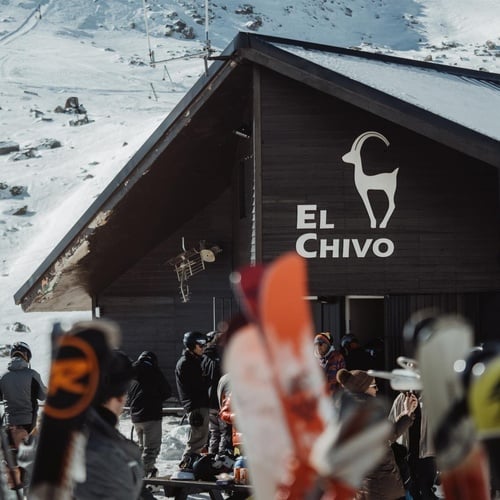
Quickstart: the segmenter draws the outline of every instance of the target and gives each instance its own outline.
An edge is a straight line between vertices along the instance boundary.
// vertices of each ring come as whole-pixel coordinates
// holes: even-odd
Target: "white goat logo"
[[[397,175],[399,168],[397,168],[391,172],[382,173],[371,175],[366,175],[363,171],[361,156],[362,145],[368,138],[373,137],[380,139],[389,147],[389,141],[381,134],[374,131],[369,131],[362,134],[355,139],[351,147],[351,150],[342,156],[343,162],[354,164],[354,182],[360,196],[364,204],[370,220],[370,228],[377,228],[377,223],[368,196],[368,190],[375,190],[384,191],[388,199],[388,208],[379,228],[386,228],[388,222],[395,208],[394,198],[397,185]]]

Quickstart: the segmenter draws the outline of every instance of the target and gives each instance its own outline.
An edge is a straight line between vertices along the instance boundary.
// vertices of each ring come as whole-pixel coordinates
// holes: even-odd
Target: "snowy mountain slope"
[[[48,367],[48,333],[52,319],[75,319],[75,314],[26,314],[13,303],[13,295],[72,226],[80,216],[203,72],[202,58],[184,56],[200,53],[205,43],[205,2],[189,0],[45,0],[39,1],[0,0],[0,143],[10,141],[19,144],[20,151],[0,155],[0,346],[21,338],[38,347],[32,363],[42,371]],[[224,49],[239,30],[307,40],[315,42],[385,52],[404,57],[424,59],[500,73],[500,1],[492,0],[302,0],[271,2],[267,0],[209,2],[209,36],[212,46],[218,51]],[[68,97],[76,97],[87,112],[88,123],[72,127],[69,122],[82,119],[84,114],[55,113],[55,108],[64,107]],[[157,64],[151,68],[149,50],[153,50]],[[28,326],[30,332],[19,332],[17,323]],[[61,147],[46,148],[57,141]]]

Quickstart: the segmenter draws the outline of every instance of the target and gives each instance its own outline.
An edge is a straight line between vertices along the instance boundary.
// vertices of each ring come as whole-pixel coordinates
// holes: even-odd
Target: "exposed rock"
[[[38,158],[42,156],[38,154],[37,153],[37,148],[33,147],[31,147],[24,150],[17,154],[14,155],[9,159],[13,161],[18,161],[25,160],[31,158]]]
[[[182,32],[183,37],[186,39],[190,40],[195,39],[196,36],[192,27],[188,27],[190,28],[185,28]]]
[[[183,21],[179,19],[178,18],[175,22],[174,20],[173,26],[172,24],[174,30],[178,32],[182,32],[187,26],[187,24]]]
[[[27,190],[25,186],[12,186],[9,190],[13,197],[14,196],[19,196],[25,193],[26,193]]]
[[[19,151],[20,149],[19,144],[12,141],[0,141],[0,155],[4,155],[8,154],[12,152]]]
[[[259,17],[257,17],[257,18],[253,20],[246,23],[245,25],[249,30],[256,31],[263,25],[262,19]]]
[[[131,57],[128,63],[129,65],[140,66],[145,66],[147,65],[144,61],[143,59],[136,55],[135,55]]]
[[[78,109],[79,105],[79,102],[78,97],[73,96],[68,98],[67,99],[65,105],[65,109]]]
[[[30,109],[30,113],[36,118],[42,117],[44,114],[43,112],[37,109]]]
[[[10,331],[27,333],[32,331],[31,330],[27,325],[26,325],[20,322],[15,322],[13,323],[7,327]],[[10,347],[9,350],[10,352]]]
[[[254,9],[252,5],[248,4],[243,4],[242,6],[235,10],[236,15],[237,14],[244,15],[249,15],[254,13]]]
[[[87,115],[86,114],[83,118],[75,120],[70,120],[69,123],[70,126],[79,126],[84,125],[90,123],[90,120],[89,120]]]
[[[15,211],[14,211],[12,215],[18,216],[22,216],[27,214],[28,210],[28,206],[26,205],[22,207]]]
[[[79,103],[78,97],[73,96],[68,98],[67,99],[64,108],[58,105],[54,110],[54,112],[59,113],[82,114],[86,114],[87,112],[84,106]]]
[[[39,149],[53,149],[58,148],[62,146],[61,142],[55,139],[47,138],[43,138],[37,147]]]

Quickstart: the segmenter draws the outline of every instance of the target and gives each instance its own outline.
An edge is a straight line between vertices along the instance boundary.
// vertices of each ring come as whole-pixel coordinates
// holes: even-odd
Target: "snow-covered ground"
[[[191,87],[204,70],[203,59],[198,56],[206,40],[205,3],[199,0],[0,0],[0,142],[18,143],[20,151],[0,155],[0,370],[5,368],[7,357],[1,356],[16,339],[28,342],[33,350],[33,365],[47,382],[50,359],[49,333],[54,320],[68,324],[91,313],[25,313],[13,302],[13,296],[87,208]],[[286,2],[263,0],[227,0],[223,2],[208,2],[210,42],[216,51],[223,50],[239,31],[249,31],[396,55],[500,73],[500,0],[307,0]],[[70,97],[76,97],[87,112],[89,122],[77,127],[69,124],[83,116],[55,112]],[[167,433],[162,451],[163,473],[167,472],[180,456]],[[156,65],[150,66],[150,53],[154,53]]]
[[[186,423],[182,421],[182,417],[176,416],[164,416],[162,423],[163,434],[161,451],[156,464],[159,471],[158,474],[160,476],[169,475],[178,468],[177,466],[181,460],[188,433],[189,427]],[[122,416],[119,422],[120,431],[126,436],[135,440],[136,436],[133,432],[133,426],[126,410]]]

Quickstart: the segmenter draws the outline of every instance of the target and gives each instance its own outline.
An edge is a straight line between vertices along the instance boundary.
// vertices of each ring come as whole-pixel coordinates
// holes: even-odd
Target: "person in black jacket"
[[[163,402],[171,396],[172,392],[169,384],[158,365],[157,355],[150,351],[143,351],[133,365],[135,376],[130,386],[128,394],[128,405],[130,409],[131,418],[138,440],[141,449],[145,475],[147,477],[155,477],[158,472],[155,464],[160,451],[162,438],[162,410]]]
[[[370,369],[375,369],[375,360],[361,345],[357,337],[350,333],[345,335],[341,339],[341,351],[344,356],[346,367],[349,370],[361,370],[366,371]]]
[[[187,441],[179,467],[178,479],[189,479],[188,475],[192,475],[192,465],[206,445],[208,437],[209,395],[209,378],[203,370],[202,365],[203,352],[207,343],[206,334],[191,331],[184,334],[183,341],[185,348],[176,365],[175,374],[177,388],[180,401],[186,412],[190,428]],[[182,472],[187,473],[182,476]]]

